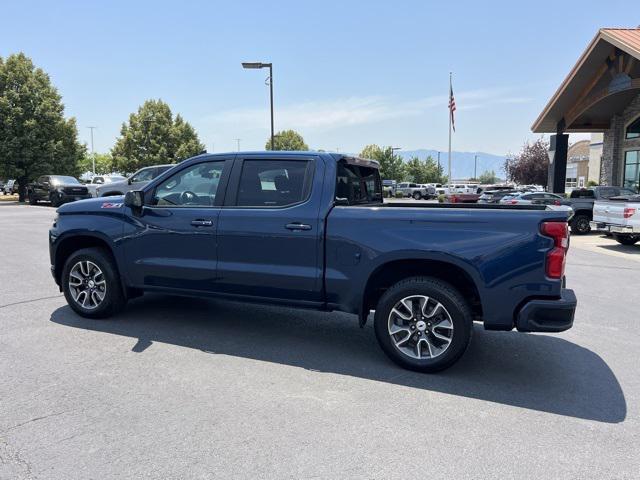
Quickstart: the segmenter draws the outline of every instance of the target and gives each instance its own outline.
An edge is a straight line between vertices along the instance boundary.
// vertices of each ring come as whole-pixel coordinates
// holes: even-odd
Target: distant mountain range
[[[466,179],[474,177],[474,158],[477,154],[477,174],[478,176],[484,172],[493,170],[499,178],[505,178],[504,164],[506,157],[498,155],[481,152],[464,152],[452,151],[452,175],[453,179]],[[419,149],[415,150],[403,150],[395,152],[399,155],[406,161],[415,156],[423,160],[430,156],[437,161],[438,157],[438,151],[426,149]],[[446,176],[448,167],[448,152],[440,152],[440,162]]]

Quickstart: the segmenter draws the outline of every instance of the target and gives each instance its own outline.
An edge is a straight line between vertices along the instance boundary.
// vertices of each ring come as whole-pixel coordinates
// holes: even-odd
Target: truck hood
[[[65,204],[58,208],[57,212],[61,214],[76,213],[85,213],[101,211],[112,211],[122,210],[124,207],[124,196],[113,196],[109,197],[103,197],[81,200]]]

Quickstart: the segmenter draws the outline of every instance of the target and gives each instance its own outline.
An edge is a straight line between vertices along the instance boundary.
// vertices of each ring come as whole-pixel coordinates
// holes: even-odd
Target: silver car
[[[528,192],[513,192],[515,193],[505,195],[499,202],[500,204],[513,205],[553,205],[558,206],[562,204],[563,197],[554,193],[538,192],[534,193]]]
[[[104,176],[94,176],[89,184],[86,184],[86,186],[93,197],[97,197],[97,189],[102,185],[119,182],[123,182],[127,180],[127,178],[123,176],[119,175],[106,175]]]
[[[159,165],[142,168],[126,179],[118,182],[106,183],[97,187],[95,196],[100,197],[124,195],[126,192],[140,189],[158,176],[174,166],[174,164],[167,164],[165,165]]]

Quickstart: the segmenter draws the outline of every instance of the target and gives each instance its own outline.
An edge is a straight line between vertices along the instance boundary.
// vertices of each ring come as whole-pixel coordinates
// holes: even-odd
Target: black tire
[[[422,197],[422,195],[418,192],[417,191],[413,193],[412,196],[414,200],[420,200]]]
[[[56,193],[52,193],[50,196],[50,202],[52,206],[56,208],[60,206],[62,202],[61,201],[60,196]]]
[[[451,366],[461,357],[468,347],[472,335],[473,325],[471,310],[468,304],[460,293],[448,283],[429,277],[411,277],[395,284],[384,293],[378,303],[375,313],[374,328],[378,342],[385,354],[393,361],[406,369],[426,373],[438,372]],[[453,325],[453,331],[450,344],[443,353],[433,358],[425,358],[421,359],[413,358],[403,353],[395,346],[390,334],[388,322],[391,311],[400,300],[412,295],[424,295],[442,304],[449,314]]]
[[[590,220],[587,215],[581,214],[582,215],[577,215],[572,219],[570,224],[571,228],[571,233],[578,235],[583,235],[587,234],[592,230],[589,224]]]
[[[27,193],[29,204],[32,205],[37,205],[38,201],[33,192],[29,192]]]
[[[94,319],[110,317],[123,309],[126,303],[123,293],[119,275],[112,255],[106,250],[99,248],[88,248],[76,251],[66,260],[61,277],[61,283],[65,297],[70,307],[81,316]],[[85,308],[74,299],[69,284],[69,278],[72,269],[78,262],[89,261],[93,263],[102,271],[106,285],[106,289],[104,297],[101,303],[92,309]]]
[[[614,237],[617,242],[623,245],[630,246],[635,245],[639,240],[640,242],[640,236],[636,235],[628,235],[614,234]]]

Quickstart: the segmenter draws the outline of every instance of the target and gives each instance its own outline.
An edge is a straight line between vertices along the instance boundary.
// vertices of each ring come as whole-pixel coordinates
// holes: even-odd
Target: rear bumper
[[[536,299],[528,301],[523,305],[518,313],[516,323],[516,327],[518,331],[529,332],[559,332],[567,330],[572,327],[577,301],[574,291],[570,289],[562,289],[561,297],[558,299]]]
[[[592,230],[600,231],[608,233],[627,234],[640,234],[640,226],[608,224],[609,223],[591,221],[590,226]]]

